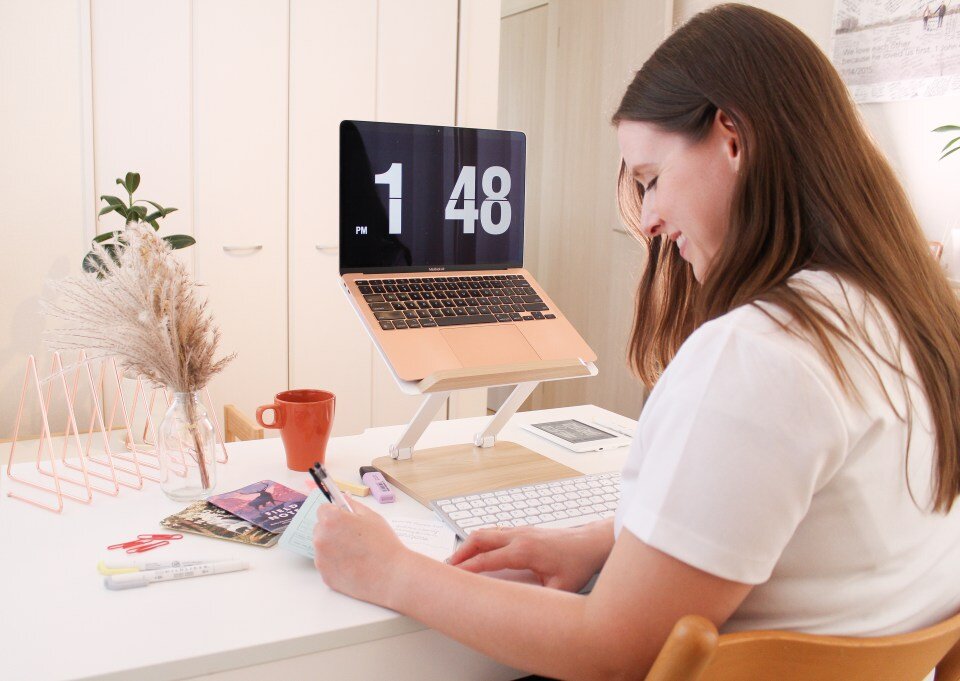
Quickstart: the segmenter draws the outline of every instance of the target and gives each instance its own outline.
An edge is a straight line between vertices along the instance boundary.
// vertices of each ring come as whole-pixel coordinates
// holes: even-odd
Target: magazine
[[[291,521],[307,497],[303,494],[274,481],[264,480],[234,491],[213,496],[208,499],[210,503],[226,511],[246,520],[263,529],[277,534],[281,533]]]
[[[279,539],[279,535],[264,530],[232,514],[205,501],[198,501],[183,510],[164,519],[159,524],[170,529],[259,546],[268,547],[275,545]]]

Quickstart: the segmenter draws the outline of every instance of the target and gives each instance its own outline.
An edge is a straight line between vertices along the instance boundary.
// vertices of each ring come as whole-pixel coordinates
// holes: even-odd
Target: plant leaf
[[[82,268],[85,272],[96,273],[102,272],[103,262],[92,250],[85,255],[82,264]]]
[[[945,152],[940,158],[940,160],[941,160],[953,153],[959,150],[960,150],[960,146],[955,147],[949,151]]]
[[[960,130],[960,126],[956,125],[945,125],[939,127],[932,130],[932,132],[943,132]]]
[[[133,172],[126,173],[125,179],[123,184],[129,193],[134,193],[138,187],[140,182],[140,177],[139,173]]]
[[[120,235],[121,235],[121,231],[112,231],[107,233],[101,234],[93,238],[93,242],[98,243],[102,243]]]
[[[140,219],[144,219],[147,213],[147,209],[142,206],[131,206],[128,211],[137,215]]]
[[[155,219],[150,219],[150,216],[147,216],[144,221],[151,225],[154,229],[155,231],[159,231],[159,225],[156,221]]]
[[[100,199],[107,202],[110,206],[125,206],[126,204],[119,198],[115,196],[109,195],[101,195]]]
[[[155,202],[148,200],[143,200],[142,202],[148,203],[155,207],[158,211],[162,211],[164,207]],[[138,201],[138,203],[140,202],[142,201]]]
[[[951,146],[959,140],[960,140],[960,136],[958,136],[949,141],[942,149],[941,152],[945,151]]]
[[[105,207],[99,211],[98,216],[101,216],[113,211],[118,207],[114,205],[110,205]]]
[[[190,235],[172,235],[163,237],[163,240],[171,244],[172,248],[176,250],[190,246],[196,243],[195,239]]]
[[[169,214],[178,210],[177,208],[173,207],[168,207],[170,208],[166,208],[162,209],[163,217],[165,217]]]
[[[106,265],[101,256],[93,251],[89,251],[85,256],[82,263],[82,267],[85,272],[97,273],[98,277],[102,278]],[[117,246],[113,244],[107,244],[102,247],[110,256],[115,263],[119,264],[119,256],[117,252]]]
[[[124,217],[125,221],[129,219],[129,209],[124,205],[120,205],[114,207],[117,213]]]
[[[118,246],[115,244],[104,244],[103,247],[107,252],[110,256],[113,261],[119,266],[120,262],[118,250]]]

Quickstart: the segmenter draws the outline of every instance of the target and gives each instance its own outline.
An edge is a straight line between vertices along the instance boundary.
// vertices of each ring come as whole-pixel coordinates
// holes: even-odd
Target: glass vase
[[[177,392],[158,428],[158,449],[161,477],[161,488],[168,497],[177,501],[190,501],[206,499],[216,486],[215,430],[199,397],[199,392]]]

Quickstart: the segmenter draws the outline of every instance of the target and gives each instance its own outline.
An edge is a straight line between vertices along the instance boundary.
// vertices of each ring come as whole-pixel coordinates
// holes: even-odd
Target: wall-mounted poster
[[[832,59],[857,102],[880,102],[960,93],[960,1],[932,0],[836,0],[832,41]]]

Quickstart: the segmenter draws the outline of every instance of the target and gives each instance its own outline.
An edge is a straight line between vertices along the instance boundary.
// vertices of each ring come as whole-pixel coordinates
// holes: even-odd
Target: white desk
[[[277,547],[267,549],[186,534],[184,539],[138,556],[153,559],[237,557],[252,563],[249,571],[152,585],[118,593],[105,589],[96,567],[99,560],[121,552],[104,548],[144,533],[164,531],[158,521],[187,505],[167,500],[155,482],[138,491],[122,488],[118,498],[97,494],[91,506],[67,500],[60,516],[7,497],[6,491],[16,484],[0,473],[0,674],[4,681],[59,681],[89,679],[244,681],[267,678],[320,678],[335,674],[340,679],[484,679],[512,679],[522,675],[397,613],[343,596],[327,589],[310,561]],[[517,414],[500,435],[585,473],[620,470],[628,449],[586,454],[570,452],[517,427],[519,423],[548,419],[605,417],[627,424],[630,420],[590,405]],[[218,467],[218,493],[268,478],[305,491],[311,489],[307,474],[287,471],[279,439],[229,444],[230,463]],[[358,468],[385,452],[402,430],[401,426],[371,429],[361,435],[332,439],[326,461],[332,476],[355,480]],[[486,418],[433,422],[419,443],[421,448],[470,441]],[[398,491],[398,503],[380,506],[369,496],[363,499],[384,515],[431,517],[432,513]]]

